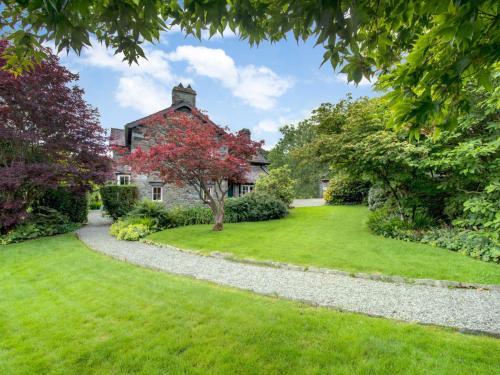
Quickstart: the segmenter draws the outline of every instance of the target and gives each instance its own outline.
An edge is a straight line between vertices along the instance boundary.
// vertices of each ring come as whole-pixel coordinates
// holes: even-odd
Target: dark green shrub
[[[374,233],[388,237],[396,237],[400,231],[409,229],[410,225],[402,220],[398,217],[393,214],[385,207],[384,208],[371,212],[368,218],[367,225]]]
[[[324,194],[324,198],[327,203],[332,205],[339,204],[357,204],[363,202],[368,192],[369,186],[366,182],[355,179],[348,175],[343,173],[339,173],[330,180],[327,188]]]
[[[386,207],[372,212],[369,217],[367,222],[368,226],[374,233],[388,237],[408,241],[425,243],[462,253],[469,256],[486,261],[500,263],[500,245],[498,233],[476,230],[478,231],[460,229],[451,227],[445,227],[429,229],[432,225],[436,225],[433,219],[424,214],[417,213],[414,218],[414,222],[410,224],[403,221],[399,218],[391,214]]]
[[[153,221],[153,225],[155,229],[160,230],[169,227],[171,222],[170,215],[169,213],[163,204],[159,202],[156,202],[146,199],[138,202],[135,206],[127,215],[128,218],[149,218]]]
[[[368,192],[368,199],[367,197],[368,205],[369,209],[373,211],[382,208],[387,201],[389,195],[385,189],[379,186],[371,186]]]
[[[106,185],[99,188],[104,210],[115,220],[128,214],[133,209],[137,202],[138,196],[137,186],[132,185]]]
[[[174,227],[190,225],[203,224],[208,224],[213,223],[213,215],[211,210],[206,206],[194,206],[190,207],[177,207],[169,210],[169,221],[170,219],[169,227]]]
[[[82,223],[86,222],[88,213],[87,200],[86,192],[73,192],[64,187],[59,187],[47,191],[40,200],[39,205],[52,208],[67,216],[71,222],[78,223]]]
[[[69,232],[78,228],[77,224],[70,222],[67,216],[50,207],[39,206],[32,211],[24,222],[0,238],[0,244],[6,244],[16,242],[20,242],[26,240],[44,236],[49,236]]]
[[[288,213],[287,205],[280,199],[272,195],[254,192],[240,197],[227,199],[225,207],[225,222],[265,221],[266,220],[279,219],[285,217]]]

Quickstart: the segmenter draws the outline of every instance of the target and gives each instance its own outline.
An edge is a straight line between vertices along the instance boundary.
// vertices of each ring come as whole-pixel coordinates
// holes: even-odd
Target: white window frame
[[[254,188],[254,185],[252,184],[242,184],[241,187],[241,196],[245,195],[249,193],[253,192]],[[246,190],[248,191],[245,191]]]
[[[163,187],[161,186],[152,186],[151,189],[151,200],[154,201],[163,201]],[[160,189],[160,199],[154,199],[155,193],[154,195],[154,191],[156,188]]]
[[[117,185],[130,185],[131,181],[130,175],[126,174],[118,174],[117,177]],[[128,182],[123,184],[121,182],[121,178],[123,177],[128,179]]]

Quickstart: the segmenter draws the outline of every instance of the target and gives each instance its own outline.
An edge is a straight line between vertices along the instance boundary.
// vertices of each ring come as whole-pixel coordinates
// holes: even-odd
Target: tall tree
[[[240,0],[236,1],[174,0],[81,0],[75,1],[59,0],[43,1],[5,0],[0,17],[0,29],[9,34],[13,47],[8,54],[8,64],[11,69],[23,68],[32,61],[25,56],[41,58],[43,51],[41,47],[45,41],[53,41],[58,50],[72,49],[79,53],[94,38],[118,52],[123,52],[126,60],[132,62],[144,55],[140,43],[158,41],[162,31],[178,25],[187,34],[193,34],[200,38],[203,30],[208,30],[210,34],[222,33],[227,27],[253,45],[265,40],[275,42],[292,35],[297,40],[313,39],[325,48],[324,59],[347,74],[349,80],[359,82],[363,77],[370,78],[375,74],[391,73],[381,81],[381,87],[389,87],[394,90],[392,109],[397,120],[393,124],[407,126],[417,135],[420,128],[426,125],[441,128],[452,126],[460,112],[467,109],[464,99],[466,79],[471,79],[487,89],[491,89],[494,70],[498,70],[499,47],[500,42],[498,0],[338,0],[334,1],[316,0]]]
[[[0,233],[22,221],[30,205],[42,195],[44,191],[62,184],[72,189],[83,191],[90,189],[92,183],[101,183],[106,179],[110,164],[106,155],[105,134],[99,123],[98,111],[90,106],[83,100],[83,91],[75,85],[71,86],[79,77],[59,64],[58,58],[48,52],[48,58],[29,71],[17,77],[4,70],[0,70]],[[0,55],[7,46],[7,41],[0,41]],[[5,64],[5,60],[0,59],[0,68]]]
[[[219,231],[223,230],[224,214],[224,204],[230,183],[243,183],[250,166],[248,160],[259,151],[261,143],[252,141],[247,132],[243,131],[233,134],[226,128],[222,128],[213,123],[207,116],[196,110],[192,113],[177,112],[173,110],[164,115],[151,116],[145,124],[145,142],[150,145],[147,149],[137,148],[128,155],[124,154],[121,163],[129,165],[136,173],[156,174],[166,183],[174,183],[180,186],[190,186],[199,192],[200,197],[211,209],[214,215],[215,223],[213,230]]]

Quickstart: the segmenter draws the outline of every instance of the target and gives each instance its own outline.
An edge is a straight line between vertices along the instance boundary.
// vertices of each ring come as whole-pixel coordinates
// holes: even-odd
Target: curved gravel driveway
[[[453,289],[422,285],[398,284],[339,275],[300,271],[259,266],[234,262],[228,260],[198,255],[169,248],[155,246],[138,242],[119,241],[109,235],[106,221],[90,220],[94,223],[81,228],[78,233],[81,240],[94,250],[131,263],[175,274],[185,275],[219,284],[252,291],[261,294],[272,295],[316,305],[406,321],[453,327],[463,331],[482,332],[500,336],[500,292],[475,289]]]

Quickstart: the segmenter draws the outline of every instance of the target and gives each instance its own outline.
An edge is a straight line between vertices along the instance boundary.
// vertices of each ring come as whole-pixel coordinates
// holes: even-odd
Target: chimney
[[[242,128],[240,131],[240,133],[248,137],[248,139],[251,139],[251,133],[250,129],[246,128]]]
[[[181,82],[178,86],[174,86],[172,90],[172,105],[176,105],[183,102],[192,107],[196,107],[196,91],[194,91],[190,85],[184,87]]]

